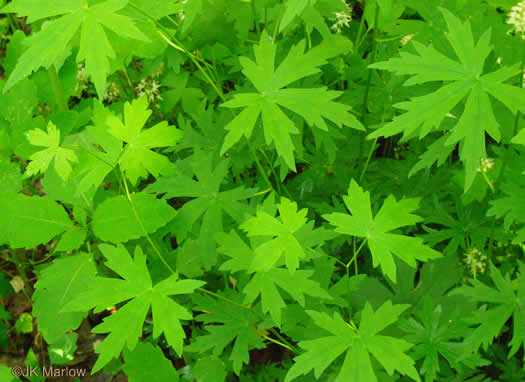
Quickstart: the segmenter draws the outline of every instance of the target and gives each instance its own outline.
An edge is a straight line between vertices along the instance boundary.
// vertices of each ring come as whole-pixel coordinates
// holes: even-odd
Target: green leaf
[[[77,57],[77,62],[85,60],[86,68],[95,86],[99,99],[103,99],[107,76],[110,74],[110,58],[114,60],[117,56],[109,41],[105,29],[110,30],[122,37],[147,42],[147,38],[133,23],[131,19],[118,13],[126,6],[127,1],[117,0],[109,0],[90,5],[87,0],[63,0],[58,5],[55,1],[49,0],[38,1],[32,0],[14,0],[1,9],[3,13],[16,13],[20,16],[28,16],[29,23],[51,17],[62,16],[51,21],[27,40],[28,48],[19,59],[4,88],[4,93],[20,81],[41,67],[48,69],[68,50],[68,46],[76,35],[80,34],[80,47]]]
[[[39,151],[30,156],[31,161],[26,168],[25,176],[29,177],[40,173],[44,173],[49,167],[52,161],[54,161],[54,168],[58,175],[65,181],[67,181],[72,171],[71,163],[79,161],[73,150],[60,147],[60,132],[52,122],[49,122],[47,126],[47,133],[39,129],[32,130],[26,133],[27,138],[30,143],[35,146],[47,147],[45,150]]]
[[[33,248],[40,244],[44,244],[65,231],[74,227],[63,207],[54,201],[47,198],[36,196],[29,197],[21,194],[0,193],[0,209],[5,214],[0,221],[0,243],[8,243],[11,248]]]
[[[93,215],[91,227],[96,236],[102,240],[114,243],[124,242],[144,236],[148,233],[152,233],[165,225],[169,222],[176,216],[176,212],[163,200],[157,199],[153,195],[142,193],[130,195],[131,201],[122,195],[109,198],[99,204]]]
[[[307,223],[306,215],[308,209],[297,210],[297,204],[283,197],[278,207],[280,219],[276,218],[261,210],[257,211],[257,215],[244,222],[240,227],[247,232],[248,237],[259,236],[267,236],[273,238],[260,245],[255,249],[255,257],[252,264],[252,269],[256,271],[260,270],[265,271],[272,269],[283,256],[287,267],[292,274],[299,266],[300,259],[305,258],[305,252],[302,246],[296,238],[295,233]]]
[[[259,318],[253,309],[247,309],[218,299],[214,299],[207,296],[195,295],[194,298],[196,305],[195,309],[204,313],[198,315],[195,319],[206,324],[205,328],[209,333],[205,335],[194,338],[192,344],[186,348],[188,351],[201,353],[211,349],[214,356],[220,356],[229,344],[233,343],[229,359],[233,362],[233,369],[238,376],[243,364],[249,364],[249,352],[250,348],[261,349],[265,347],[261,338],[257,333],[256,327],[259,322]],[[242,300],[242,295],[231,292],[229,295],[225,296],[239,304]]]
[[[129,301],[114,313],[93,329],[93,333],[110,333],[95,351],[100,355],[92,370],[92,375],[114,358],[118,356],[125,346],[130,351],[134,350],[142,333],[143,324],[151,306],[153,321],[153,337],[157,338],[164,333],[167,342],[179,356],[182,354],[183,340],[185,336],[180,320],[192,320],[192,314],[184,307],[172,300],[169,296],[174,295],[191,293],[205,283],[201,281],[188,279],[184,280],[178,280],[178,276],[174,274],[153,286],[151,278],[146,263],[146,258],[140,247],[136,247],[133,259],[121,243],[116,247],[102,243],[99,247],[106,260],[106,266],[123,278],[112,278],[98,277],[85,292],[78,293],[61,311],[68,312],[84,311],[94,308],[98,312],[122,302]]]
[[[144,125],[147,121],[151,114],[147,98],[148,97],[144,96],[140,98],[133,100],[132,103],[126,102],[124,106],[124,124],[118,118],[111,114],[107,115],[106,122],[112,135],[127,144],[120,158],[119,163],[122,169],[133,184],[135,184],[139,178],[145,178],[150,172],[153,176],[157,177],[161,174],[167,175],[174,167],[168,158],[151,150],[153,148],[159,147],[174,146],[182,137],[182,132],[173,126],[169,126],[166,121],[161,122],[150,128],[142,131]]]
[[[450,295],[463,295],[476,302],[490,304],[489,309],[480,309],[472,313],[471,321],[473,325],[478,325],[464,341],[468,346],[464,355],[470,355],[470,352],[477,352],[480,345],[484,345],[485,349],[496,338],[504,327],[506,322],[512,317],[513,321],[513,335],[510,343],[509,358],[515,354],[525,342],[525,315],[524,311],[525,305],[525,265],[519,261],[519,272],[516,279],[511,280],[508,274],[504,277],[499,269],[490,263],[490,276],[494,284],[494,288],[476,279],[469,280],[471,285],[464,285],[452,291]]]
[[[440,253],[424,245],[423,240],[419,238],[395,234],[388,232],[402,227],[413,225],[422,220],[419,216],[412,214],[418,207],[418,199],[405,199],[398,202],[392,195],[387,198],[374,218],[372,212],[369,192],[365,192],[355,181],[351,180],[347,195],[342,198],[351,214],[333,213],[322,216],[336,227],[335,231],[342,234],[364,238],[366,241],[372,255],[374,267],[380,266],[383,273],[389,277],[392,281],[396,282],[396,267],[393,256],[395,255],[412,267],[416,267],[416,260],[426,261],[430,259],[441,257]]]
[[[97,270],[92,254],[81,254],[57,259],[40,273],[33,296],[33,313],[37,319],[38,329],[48,344],[52,344],[63,338],[68,331],[77,329],[81,322],[87,315],[87,309],[82,312],[59,312],[65,305],[79,293],[83,292],[94,283]]]
[[[291,135],[298,134],[299,130],[279,106],[281,106],[300,115],[309,125],[324,130],[328,130],[325,119],[340,127],[344,125],[358,129],[365,130],[359,121],[350,113],[350,106],[332,101],[340,96],[341,92],[329,90],[325,87],[306,89],[300,88],[282,89],[291,83],[320,72],[319,66],[326,64],[327,60],[346,51],[344,44],[322,44],[304,54],[306,43],[302,41],[291,48],[287,56],[277,69],[273,69],[277,47],[271,42],[267,32],[263,31],[259,44],[254,48],[256,63],[245,57],[239,58],[245,75],[253,84],[259,93],[236,94],[233,99],[223,104],[223,107],[235,108],[246,107],[225,128],[228,132],[223,143],[221,154],[225,152],[243,137],[250,138],[255,124],[261,114],[266,144],[274,144],[278,152],[290,169],[295,171],[294,148]]]
[[[318,326],[333,334],[329,336],[298,343],[306,352],[296,357],[294,365],[290,369],[284,382],[288,382],[313,370],[316,378],[320,377],[324,370],[346,351],[343,365],[334,381],[339,382],[359,382],[364,381],[377,382],[378,380],[373,370],[370,355],[371,355],[382,365],[389,375],[393,375],[395,370],[416,380],[421,381],[414,365],[415,361],[405,354],[412,345],[404,340],[379,334],[383,330],[397,321],[402,312],[407,309],[409,305],[394,305],[388,300],[375,313],[367,302],[361,316],[361,322],[358,328],[344,321],[338,313],[334,313],[332,318],[328,314],[309,310],[307,312]]]
[[[136,346],[133,351],[124,351],[124,362],[123,370],[126,374],[130,382],[159,382],[170,381],[177,382],[179,379],[177,372],[170,361],[166,359],[161,349],[149,343],[140,342]]]
[[[412,75],[405,85],[414,85],[443,80],[443,86],[430,94],[414,98],[409,101],[398,103],[397,107],[407,111],[371,134],[368,138],[388,137],[402,132],[405,140],[417,136],[421,138],[439,128],[445,117],[466,97],[466,102],[463,112],[445,140],[441,140],[439,147],[431,147],[435,152],[435,160],[424,159],[425,164],[416,165],[412,173],[430,164],[437,159],[442,164],[444,159],[438,159],[445,150],[441,145],[454,147],[458,142],[460,157],[465,166],[465,193],[471,187],[482,159],[486,158],[486,133],[498,143],[501,139],[502,131],[495,117],[490,96],[501,102],[514,114],[518,110],[525,110],[525,89],[505,84],[520,69],[516,66],[503,68],[483,75],[484,64],[493,48],[490,44],[491,33],[489,28],[475,44],[469,20],[463,23],[449,11],[441,9],[447,25],[448,31],[446,38],[454,50],[458,60],[449,58],[431,46],[427,47],[417,42],[412,43],[417,54],[402,52],[400,58],[393,58],[386,62],[374,63],[369,67],[390,71],[400,75]]]

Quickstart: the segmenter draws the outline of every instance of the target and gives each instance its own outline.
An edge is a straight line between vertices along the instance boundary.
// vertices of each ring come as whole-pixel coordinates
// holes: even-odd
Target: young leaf
[[[165,201],[156,198],[152,195],[141,193],[131,195],[131,203],[126,196],[122,195],[110,198],[99,204],[93,215],[91,226],[93,231],[97,237],[104,241],[115,243],[125,242],[132,239],[136,239],[153,232],[165,225],[175,217],[176,213]]]
[[[70,43],[80,29],[80,47],[77,57],[77,62],[85,60],[86,70],[90,75],[100,100],[104,98],[106,79],[110,72],[110,58],[115,59],[116,54],[108,39],[105,28],[123,37],[145,42],[150,40],[134,25],[131,19],[118,13],[126,6],[127,1],[113,0],[106,0],[93,5],[86,0],[63,0],[59,2],[48,0],[37,1],[33,0],[16,0],[9,3],[2,9],[2,13],[16,13],[20,16],[28,16],[29,23],[56,16],[62,16],[51,21],[28,39],[28,48],[20,57],[4,88],[4,93],[20,81],[41,67],[50,68],[68,48]]]
[[[515,75],[519,67],[505,67],[487,74],[483,74],[485,62],[493,48],[490,44],[490,30],[486,31],[475,44],[469,20],[464,23],[447,10],[441,9],[449,30],[445,35],[459,60],[452,60],[432,47],[427,47],[417,42],[413,43],[418,54],[403,52],[400,58],[393,58],[388,61],[373,64],[369,67],[390,71],[400,75],[412,75],[405,85],[413,85],[436,81],[450,82],[433,93],[415,98],[410,101],[399,103],[397,107],[406,111],[370,135],[368,138],[387,137],[403,132],[403,139],[408,139],[417,135],[421,138],[438,128],[449,112],[467,96],[464,110],[457,123],[451,130],[444,144],[448,146],[460,143],[460,156],[465,165],[466,174],[464,191],[468,190],[474,181],[481,159],[487,158],[485,142],[487,132],[495,141],[500,142],[501,130],[495,117],[489,95],[498,100],[514,113],[518,110],[525,110],[525,90],[503,83]],[[435,160],[442,162],[439,158],[442,149],[440,149]],[[426,158],[427,163],[433,163]],[[424,168],[420,165],[418,169]]]
[[[292,274],[299,266],[300,259],[305,257],[304,249],[295,236],[296,232],[305,225],[307,221],[306,217],[307,209],[297,210],[297,204],[283,197],[278,207],[279,211],[280,219],[278,219],[261,210],[257,211],[257,215],[244,222],[240,228],[247,232],[248,237],[259,236],[268,236],[273,238],[258,246],[255,250],[255,257],[252,264],[252,269],[266,271],[272,269],[282,256],[284,256],[286,265]]]
[[[405,354],[412,345],[404,340],[378,334],[383,330],[397,321],[402,312],[407,309],[410,305],[394,305],[388,300],[375,313],[367,302],[361,316],[361,322],[358,328],[344,321],[338,313],[334,313],[333,318],[327,314],[309,310],[307,312],[318,326],[331,333],[331,336],[300,342],[299,344],[306,352],[294,358],[295,362],[287,374],[285,382],[289,382],[300,376],[314,370],[315,377],[319,378],[323,371],[338,358],[341,354],[346,353],[343,365],[335,381],[340,382],[359,382],[364,381],[377,382],[378,380],[373,370],[370,355],[374,357],[391,376],[396,371],[408,376],[417,381],[421,381],[414,365],[415,361]]]
[[[151,150],[153,148],[170,146],[174,146],[182,137],[182,132],[173,126],[169,126],[165,120],[146,130],[141,131],[146,122],[151,114],[147,98],[148,97],[144,96],[140,98],[133,100],[132,103],[126,102],[124,106],[124,124],[116,117],[112,114],[107,115],[106,122],[112,135],[127,144],[120,158],[119,162],[122,169],[133,184],[135,184],[139,178],[143,178],[147,176],[148,172],[157,177],[161,174],[165,175],[174,168],[168,158]]]
[[[347,235],[365,238],[373,258],[373,267],[381,266],[382,272],[388,276],[392,281],[396,282],[396,266],[392,255],[394,254],[412,267],[416,267],[416,260],[424,261],[442,256],[440,253],[424,245],[422,239],[388,232],[404,226],[414,225],[422,220],[419,216],[412,214],[418,207],[418,199],[407,199],[397,202],[392,195],[387,198],[374,218],[372,214],[371,205],[369,193],[364,191],[353,179],[349,185],[348,195],[343,197],[345,204],[352,215],[337,213],[328,214],[322,216],[336,227],[336,232]]]
[[[49,167],[54,159],[54,167],[57,173],[64,181],[68,180],[72,170],[70,163],[79,161],[73,150],[60,147],[60,132],[52,122],[48,122],[47,129],[47,133],[40,129],[35,129],[26,133],[27,138],[30,143],[35,146],[47,147],[45,150],[39,151],[30,156],[31,161],[26,168],[25,176],[29,177],[39,173],[44,173]]]
[[[94,122],[94,126],[88,126],[83,133],[83,148],[82,152],[86,153],[77,168],[81,179],[78,187],[80,192],[87,192],[93,189],[98,189],[101,184],[109,173],[113,170],[118,163],[122,150],[123,144],[107,130],[106,119],[112,115],[110,111],[97,102],[94,105],[92,118]]]
[[[243,111],[224,128],[228,131],[221,150],[221,155],[240,140],[243,135],[249,138],[258,119],[261,114],[266,144],[274,143],[275,147],[290,169],[295,171],[294,146],[290,136],[300,132],[280,107],[284,107],[300,115],[309,125],[327,131],[326,119],[340,127],[344,125],[358,129],[365,130],[359,121],[349,112],[350,106],[332,101],[342,93],[329,90],[325,87],[307,89],[299,88],[283,89],[288,85],[300,79],[320,72],[319,66],[326,64],[327,60],[342,53],[346,49],[341,45],[321,45],[305,53],[305,40],[291,48],[289,53],[277,69],[273,69],[277,47],[271,42],[267,33],[263,30],[259,45],[254,47],[256,62],[241,56],[240,61],[245,75],[254,85],[258,93],[236,94],[232,100],[225,103],[221,106],[232,108],[245,107]]]
[[[205,284],[201,281],[188,279],[182,280],[175,274],[153,286],[151,278],[146,263],[146,258],[140,247],[136,247],[133,259],[121,243],[116,247],[102,243],[99,247],[106,260],[106,266],[123,278],[113,278],[97,277],[90,287],[84,292],[77,294],[61,311],[66,312],[86,311],[93,308],[97,311],[101,311],[111,306],[128,300],[130,301],[92,330],[96,333],[110,333],[95,351],[100,355],[92,370],[92,375],[121,353],[125,346],[132,352],[142,334],[143,323],[151,307],[153,318],[153,337],[157,339],[163,332],[169,345],[173,347],[177,354],[181,355],[185,334],[179,320],[188,320],[192,318],[192,314],[185,308],[170,298],[171,295],[188,294]]]

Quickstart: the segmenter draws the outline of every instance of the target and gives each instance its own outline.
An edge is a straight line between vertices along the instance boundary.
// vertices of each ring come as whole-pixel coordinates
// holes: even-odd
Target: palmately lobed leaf
[[[372,216],[371,204],[369,195],[352,179],[349,186],[348,195],[344,197],[344,201],[351,214],[335,213],[323,215],[326,220],[336,227],[335,231],[342,234],[363,238],[370,249],[374,267],[380,266],[383,273],[387,275],[392,281],[396,282],[396,266],[393,258],[394,254],[412,267],[416,267],[416,260],[426,261],[430,259],[441,257],[440,253],[423,244],[423,240],[419,238],[390,233],[390,231],[403,227],[413,225],[422,220],[419,216],[413,214],[419,203],[417,199],[407,199],[398,201],[391,195],[386,199],[375,217]]]
[[[432,47],[426,47],[416,41],[414,45],[418,54],[402,53],[400,58],[392,58],[386,62],[374,63],[370,67],[393,72],[399,75],[413,75],[404,85],[422,84],[428,82],[443,81],[443,86],[430,94],[413,98],[409,101],[400,103],[394,106],[406,111],[374,132],[369,134],[369,138],[387,137],[403,132],[403,139],[409,139],[417,136],[421,138],[438,129],[449,112],[466,98],[466,102],[462,113],[446,140],[441,140],[441,145],[453,146],[460,142],[460,157],[465,166],[465,177],[464,192],[468,191],[472,185],[481,161],[487,158],[486,145],[486,133],[498,143],[501,138],[501,127],[495,117],[490,96],[501,102],[514,113],[518,110],[525,111],[525,89],[505,84],[516,72],[517,67],[503,67],[498,70],[484,74],[484,64],[494,47],[490,45],[491,33],[489,28],[475,43],[469,20],[462,23],[459,18],[446,9],[441,9],[449,31],[445,35],[459,61],[448,58]],[[433,150],[414,167],[412,173],[425,167],[431,166],[434,162],[443,163],[440,159],[442,150]]]
[[[71,312],[84,311],[94,308],[99,311],[122,302],[129,301],[92,330],[96,333],[108,333],[108,335],[96,351],[100,355],[91,372],[95,373],[123,351],[125,346],[130,351],[134,350],[142,334],[142,330],[146,316],[151,308],[153,319],[153,337],[157,338],[164,334],[169,345],[173,347],[177,354],[182,354],[183,340],[186,336],[179,320],[189,320],[193,316],[187,309],[170,298],[170,295],[189,294],[206,283],[199,280],[179,280],[177,274],[173,274],[154,286],[146,263],[146,257],[140,247],[136,247],[133,258],[122,244],[115,246],[104,244],[99,247],[107,261],[106,265],[123,278],[97,277],[87,290],[78,294],[62,308],[62,312]]]
[[[249,138],[257,121],[261,117],[266,143],[273,144],[290,169],[295,171],[294,146],[291,136],[300,132],[280,106],[300,115],[311,126],[327,130],[325,119],[340,127],[344,125],[360,130],[364,130],[363,126],[350,112],[350,106],[332,101],[340,96],[341,92],[328,90],[324,87],[309,89],[296,88],[284,89],[288,85],[300,79],[320,72],[319,67],[327,63],[328,59],[335,57],[345,51],[344,44],[326,42],[304,53],[306,42],[302,41],[292,48],[276,70],[274,64],[276,48],[266,31],[262,32],[259,44],[254,47],[256,62],[244,57],[239,58],[245,75],[253,84],[259,93],[236,94],[232,100],[223,103],[223,107],[233,108],[246,107],[224,128],[228,131],[221,149],[222,155],[243,137]]]

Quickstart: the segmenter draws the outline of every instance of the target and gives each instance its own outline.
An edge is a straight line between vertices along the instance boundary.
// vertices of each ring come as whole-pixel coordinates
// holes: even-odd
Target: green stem
[[[356,259],[359,253],[368,239],[365,239],[361,244],[357,250],[358,251],[354,251],[354,254],[352,258],[345,266],[347,269],[347,273],[349,268],[353,261],[355,265],[356,263],[355,271],[356,269],[356,275],[358,274],[357,269],[357,263]]]
[[[359,27],[358,32],[356,36],[356,38],[354,42],[355,52],[357,56],[359,48],[361,36],[364,26],[365,19],[364,15],[365,13],[364,12],[365,10],[363,8],[363,13],[361,18]],[[365,4],[365,8],[366,10],[366,6]]]
[[[372,73],[373,73],[372,69],[368,69],[368,73],[367,80],[364,97],[363,102],[363,106],[362,121],[365,126],[366,124],[366,118],[368,111],[368,103],[369,93],[371,82]],[[374,64],[377,50],[376,47],[377,28],[379,11],[380,10],[376,9],[376,13],[372,44],[371,52],[371,62]]]
[[[376,137],[371,147],[366,161],[363,169],[360,176],[359,180],[359,184],[361,184],[363,178],[366,172],[373,153],[377,142],[378,138]]]
[[[259,170],[265,181],[270,188],[274,189],[274,188],[269,179],[257,156],[249,139],[247,137],[246,140],[249,150]]]
[[[201,292],[209,295],[214,297],[218,299],[221,299],[228,302],[232,304],[248,310],[251,310],[251,307],[243,304],[238,303],[234,301],[216,293],[203,288],[197,288],[197,290]]]
[[[293,348],[295,353],[299,353],[299,351],[297,351],[297,348],[288,342],[278,331],[273,328],[270,328],[270,331],[281,341],[287,345],[291,348]]]
[[[276,183],[277,189],[278,194],[281,195],[281,191],[279,178],[274,170],[272,163],[264,151],[264,150],[261,149],[260,151],[263,155],[267,162],[271,172],[273,176]],[[289,198],[290,196],[287,190]],[[283,186],[284,188],[284,183]]]
[[[296,354],[298,353],[294,350],[294,349],[287,345],[266,335],[262,334],[261,337],[280,346],[285,348],[291,351]]]
[[[272,36],[272,46],[274,43],[278,32],[278,28],[280,24],[281,17],[279,17],[276,22]]]
[[[482,171],[481,171],[486,182],[493,193],[495,192],[495,189],[492,183],[488,177],[487,176],[486,172]]]
[[[59,111],[68,111],[67,101],[62,87],[60,82],[56,68],[53,63],[48,70],[50,80],[58,107]]]
[[[154,251],[162,262],[171,273],[175,275],[175,272],[168,263],[165,259],[162,254],[149,235],[144,226],[142,220],[138,214],[130,194],[126,179],[121,168],[120,173],[125,190],[126,195],[131,207],[133,213],[137,222],[139,225],[141,230]]]

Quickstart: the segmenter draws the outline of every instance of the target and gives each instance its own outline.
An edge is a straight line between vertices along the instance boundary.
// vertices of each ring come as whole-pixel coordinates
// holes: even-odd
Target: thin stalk
[[[356,54],[358,53],[361,37],[362,32],[364,27],[365,17],[364,17],[366,6],[365,4],[365,9],[363,9],[363,13],[361,18],[359,27],[354,44]]]
[[[142,220],[138,214],[130,194],[126,179],[121,168],[120,173],[125,190],[126,195],[131,207],[133,213],[137,222],[139,225],[141,230],[154,251],[162,262],[171,273],[175,275],[175,272],[168,263],[165,259],[162,254],[149,235],[144,226]]]
[[[481,171],[484,178],[489,187],[494,194],[495,190],[495,189],[492,183],[488,177],[485,171]]]
[[[373,153],[378,139],[377,136],[374,140],[369,152],[368,156],[363,169],[360,175],[359,182],[361,184],[363,178],[366,172]]]
[[[256,154],[251,143],[247,137],[246,140],[249,150],[260,172],[268,186],[274,189],[272,184],[269,179]]]
[[[201,292],[209,295],[214,297],[218,299],[221,299],[228,302],[232,304],[248,310],[251,310],[251,307],[243,304],[238,303],[234,301],[216,293],[203,288],[197,288],[197,290]]]
[[[295,353],[299,353],[296,349],[296,347],[289,343],[278,331],[273,328],[268,329],[281,341],[287,345],[291,348],[295,349],[294,351]]]
[[[354,254],[352,258],[345,266],[347,269],[347,273],[349,268],[353,261],[355,264],[358,264],[357,263],[356,259],[361,250],[368,239],[365,239],[361,244],[357,250],[358,251],[354,251]],[[356,271],[356,275],[358,274],[357,269],[357,265],[356,265],[355,270]]]
[[[58,107],[59,111],[67,111],[68,107],[66,98],[58,76],[56,68],[53,63],[48,69],[48,73]]]
[[[278,31],[278,26],[279,28],[281,18],[279,16],[279,19],[277,19],[272,36],[272,45],[274,44]]]
[[[266,335],[262,334],[261,337],[280,346],[285,348],[296,354],[298,353],[294,350],[294,349],[287,345]]]
[[[274,178],[276,183],[277,189],[278,194],[281,195],[281,191],[279,179],[272,165],[272,163],[269,159],[265,152],[261,148],[260,152],[262,153],[266,160],[268,164],[272,174]],[[287,191],[289,197],[290,196],[288,192]]]
[[[366,124],[366,118],[368,111],[368,104],[369,92],[371,83],[371,79],[373,71],[369,68],[368,74],[364,97],[363,102],[363,107],[362,120],[363,124]],[[376,46],[377,45],[376,41],[378,18],[379,12],[380,11],[376,10],[375,24],[372,39],[373,37],[372,43],[371,54],[371,62],[374,63],[377,51]]]

